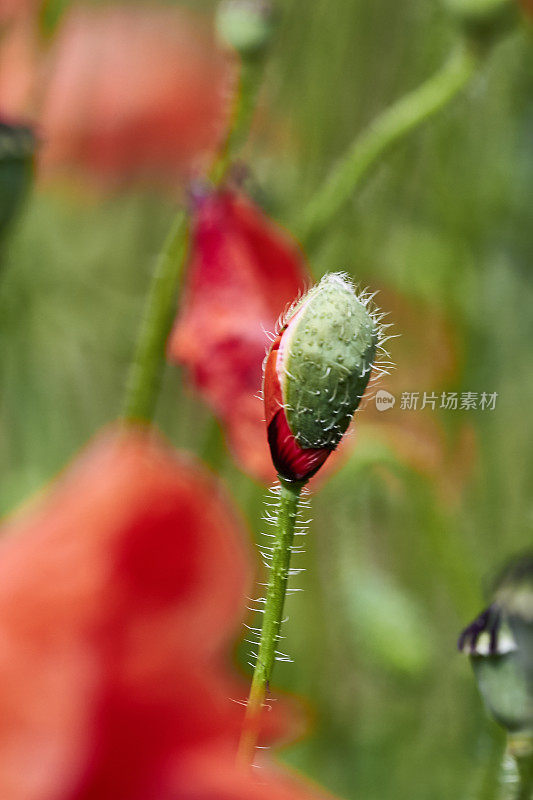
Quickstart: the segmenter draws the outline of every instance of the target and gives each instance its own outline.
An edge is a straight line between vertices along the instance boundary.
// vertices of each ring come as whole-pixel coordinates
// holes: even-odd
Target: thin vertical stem
[[[259,88],[262,65],[262,59],[249,57],[242,59],[239,70],[238,85],[236,90],[230,124],[226,135],[210,173],[210,179],[216,186],[220,185],[224,180],[235,155],[240,149],[247,139],[252,121],[256,103],[257,93]]]
[[[533,735],[529,734],[517,735],[509,738],[509,750],[515,761],[518,774],[518,789],[516,795],[516,800],[532,800],[533,796]]]
[[[487,733],[488,739],[484,756],[484,762],[481,768],[481,779],[478,787],[475,793],[476,800],[500,800],[502,775],[502,761],[506,745],[505,735],[495,723]]]
[[[520,732],[509,733],[502,771],[501,800],[533,800],[533,733],[528,731],[518,731]]]
[[[242,766],[247,766],[252,763],[260,730],[262,708],[272,676],[282,621],[298,507],[303,483],[290,483],[280,478],[281,487],[275,537],[272,555],[272,560],[265,602],[258,654],[247,705],[245,721],[237,757],[238,763]]]
[[[127,421],[150,423],[153,417],[161,383],[165,361],[166,343],[173,323],[179,282],[188,252],[188,215],[182,210],[177,214],[174,224],[164,245],[155,269],[147,300],[136,350],[128,379],[123,417]]]
[[[166,344],[174,319],[180,280],[188,254],[189,246],[189,214],[184,210],[180,210],[160,255],[151,284],[137,345],[127,384],[123,415],[124,421],[150,423],[154,415],[165,363]],[[227,135],[210,171],[211,182],[217,187],[222,183],[235,154],[246,138],[253,114],[260,74],[260,59],[244,59],[240,65],[239,82]]]

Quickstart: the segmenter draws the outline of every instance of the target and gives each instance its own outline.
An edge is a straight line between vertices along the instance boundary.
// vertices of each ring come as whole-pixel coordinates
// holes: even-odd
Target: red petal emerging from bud
[[[280,409],[268,427],[268,438],[273,461],[279,475],[291,481],[306,481],[314,475],[333,451],[326,448],[317,449],[311,448],[304,449],[299,446],[290,430],[284,411]]]
[[[264,391],[265,417],[272,459],[278,474],[290,481],[306,481],[314,475],[326,460],[332,451],[327,448],[301,448],[290,430],[283,406],[282,391],[278,375],[277,364],[280,344],[285,329],[278,335],[271,348],[265,365],[263,393]]]
[[[310,280],[304,260],[294,242],[245,197],[228,190],[209,194],[198,202],[195,213],[186,287],[179,316],[169,343],[169,357],[187,367],[192,381],[223,424],[232,451],[243,468],[268,484],[275,476],[265,436],[264,416],[261,401],[256,397],[261,390],[262,372],[261,367],[268,342],[266,331],[273,330],[281,309],[292,301]],[[273,402],[274,414],[281,405]]]

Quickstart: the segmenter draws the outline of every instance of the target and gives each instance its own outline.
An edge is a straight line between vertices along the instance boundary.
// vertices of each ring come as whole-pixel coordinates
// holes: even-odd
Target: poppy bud
[[[31,181],[33,174],[33,159],[35,147],[35,138],[30,128],[24,125],[10,123],[0,118],[0,234],[2,234],[18,210]]]
[[[272,458],[279,475],[287,480],[305,482],[316,472],[339,443],[349,425],[368,383],[379,338],[378,326],[365,301],[357,297],[353,285],[341,274],[328,274],[289,310],[283,321],[281,329],[270,349],[265,362],[263,389],[267,429]]]
[[[468,36],[480,43],[489,43],[507,32],[518,20],[517,5],[516,0],[444,0],[446,6]]]
[[[235,49],[241,56],[246,57],[258,54],[267,45],[272,33],[272,5],[270,0],[223,0],[218,7],[216,19],[217,30],[223,41]]]
[[[533,554],[519,558],[509,565],[497,581],[492,604],[469,626],[463,632],[459,640],[459,649],[470,655],[473,668],[480,692],[488,709],[497,722],[511,732],[533,732]]]

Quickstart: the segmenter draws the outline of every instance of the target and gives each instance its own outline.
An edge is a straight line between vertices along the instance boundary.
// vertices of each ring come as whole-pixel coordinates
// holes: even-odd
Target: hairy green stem
[[[160,388],[165,362],[166,344],[174,319],[178,286],[188,251],[188,215],[182,209],[177,215],[173,226],[164,245],[157,264],[149,291],[136,350],[128,378],[123,416],[126,421],[149,423],[153,417]]]
[[[304,244],[309,244],[326,229],[373,167],[389,148],[442,108],[460,92],[472,76],[480,62],[480,56],[469,42],[462,42],[439,71],[418,88],[406,95],[379,115],[362,134],[358,136],[306,206],[300,223],[297,227],[297,233]]]
[[[263,621],[256,664],[247,705],[245,721],[238,753],[238,763],[244,767],[252,763],[260,729],[261,713],[264,701],[272,676],[282,621],[298,507],[300,495],[303,487],[303,483],[291,483],[280,478],[281,489],[270,572],[263,614]]]

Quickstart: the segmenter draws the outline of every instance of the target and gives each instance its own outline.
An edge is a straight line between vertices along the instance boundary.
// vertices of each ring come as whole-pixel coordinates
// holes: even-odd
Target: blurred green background
[[[397,396],[396,410],[379,415],[370,406],[358,416],[359,438],[344,467],[326,481],[314,498],[307,550],[294,565],[307,569],[293,584],[305,590],[289,598],[285,646],[296,663],[277,665],[276,685],[305,697],[313,720],[311,735],[282,752],[281,758],[348,800],[443,800],[494,796],[493,770],[503,738],[485,716],[466,660],[454,650],[458,632],[482,608],[485,582],[508,556],[531,543],[533,523],[532,337],[533,333],[533,33],[525,24],[499,44],[463,94],[390,153],[309,256],[316,275],[341,268],[372,288],[383,288],[383,310],[391,310],[401,337],[390,344],[397,374],[381,385]],[[150,273],[174,210],[170,198],[139,186],[102,198],[64,183],[37,185],[2,249],[0,283],[0,509],[5,513],[49,480],[99,427],[117,416]],[[453,22],[436,0],[284,0],[261,95],[262,114],[247,152],[257,198],[277,218],[289,227],[333,161],[374,114],[439,68],[458,36]],[[231,489],[256,535],[265,490],[240,471],[220,444],[222,434],[174,367],[168,369],[157,422],[171,441],[206,458]],[[495,411],[398,411],[400,391],[499,392]],[[188,3],[210,15],[213,2]]]

